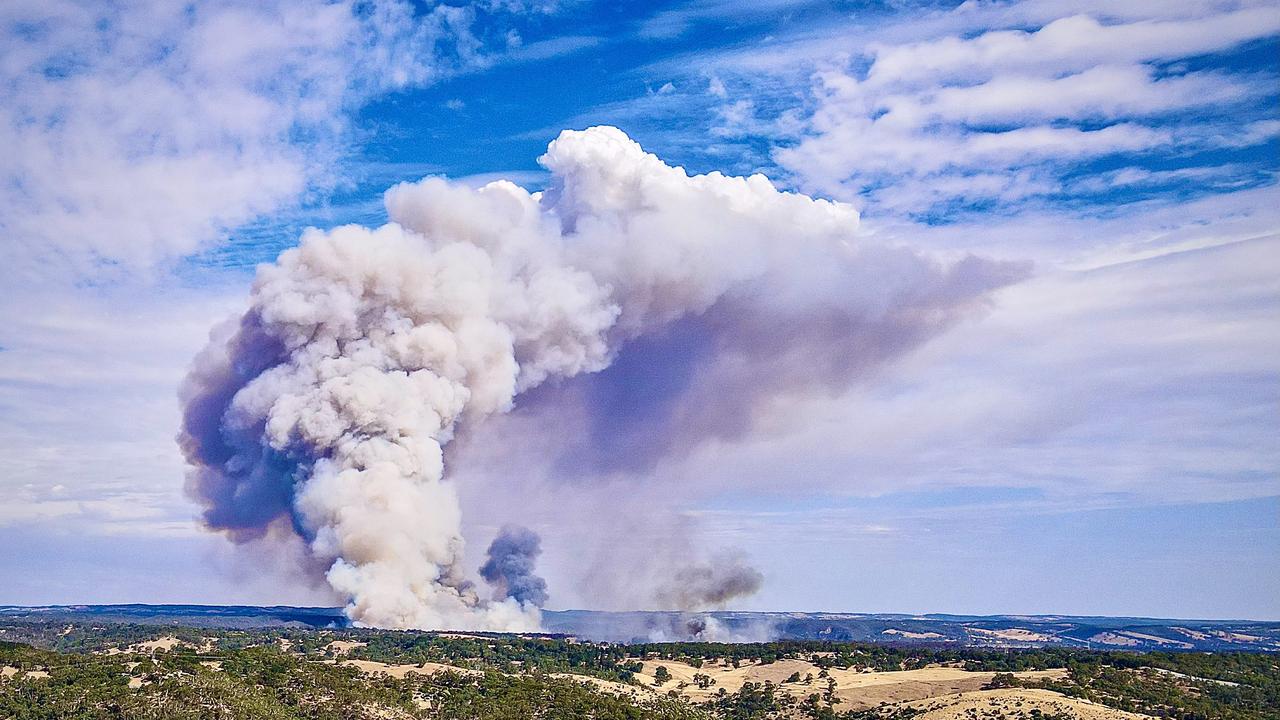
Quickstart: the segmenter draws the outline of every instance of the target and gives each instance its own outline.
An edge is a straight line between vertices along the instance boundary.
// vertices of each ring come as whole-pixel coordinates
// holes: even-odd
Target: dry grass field
[[[925,711],[914,720],[1027,720],[1038,717],[1063,717],[1075,720],[1144,720],[1150,716],[1121,711],[1045,690],[1033,689],[1001,689],[976,691],[927,699],[906,704],[911,708]]]
[[[730,693],[737,692],[746,683],[773,683],[783,692],[801,698],[826,691],[830,681],[834,681],[834,695],[841,700],[840,708],[845,711],[876,707],[883,703],[894,704],[979,690],[995,676],[993,672],[973,672],[951,667],[934,667],[916,670],[882,672],[846,670],[834,668],[825,671],[806,660],[788,659],[766,664],[742,664],[736,668],[723,662],[705,663],[700,669],[681,662],[645,661],[644,668],[636,677],[640,683],[653,688],[658,666],[665,667],[672,678],[659,686],[663,691],[674,690],[695,702],[711,700],[722,689]],[[1016,672],[1017,677],[1028,679],[1059,678],[1066,674],[1063,670]],[[798,675],[800,682],[786,680]],[[704,678],[700,684],[696,675]]]

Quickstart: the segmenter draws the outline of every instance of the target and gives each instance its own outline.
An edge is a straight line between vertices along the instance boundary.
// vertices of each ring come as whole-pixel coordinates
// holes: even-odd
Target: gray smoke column
[[[762,574],[747,563],[742,555],[724,551],[705,562],[689,564],[678,568],[664,585],[658,589],[658,598],[666,605],[677,610],[702,610],[725,607],[730,601],[751,595],[759,590],[763,582]]]
[[[489,601],[478,598],[465,575],[462,511],[456,489],[446,475],[444,449],[458,429],[510,411],[520,396],[547,381],[600,372],[647,337],[690,317],[724,318],[704,328],[721,348],[711,375],[732,386],[760,379],[749,395],[758,398],[791,385],[781,378],[816,361],[823,378],[835,384],[934,335],[983,302],[989,291],[1022,276],[1022,269],[971,257],[949,265],[904,248],[876,247],[857,236],[858,214],[851,206],[779,191],[764,177],[690,176],[645,152],[616,128],[564,132],[539,160],[553,175],[549,190],[534,194],[503,180],[477,189],[435,178],[394,187],[384,196],[390,222],[378,228],[351,226],[305,232],[300,244],[258,271],[244,314],[216,331],[188,374],[181,393],[184,407],[180,444],[189,465],[187,491],[203,508],[204,525],[240,543],[280,532],[297,533],[356,623],[397,628],[528,630],[539,626],[539,609],[515,596]],[[708,597],[742,585],[741,578],[722,583],[711,577]],[[875,353],[859,353],[859,338],[874,339]],[[753,368],[756,346],[768,364]]]
[[[496,598],[500,600],[510,598],[520,603],[538,607],[544,606],[548,598],[546,581],[534,572],[536,560],[541,553],[541,542],[539,536],[530,529],[512,525],[506,525],[488,547],[486,563],[480,568],[481,577],[494,587]]]

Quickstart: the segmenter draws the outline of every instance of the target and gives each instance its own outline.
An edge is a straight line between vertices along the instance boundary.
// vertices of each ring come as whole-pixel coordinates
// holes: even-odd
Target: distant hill
[[[102,622],[172,625],[186,627],[238,628],[280,627],[346,627],[348,621],[340,608],[324,608],[280,606],[157,605],[141,604],[120,604],[114,605],[0,606],[0,620],[24,618],[49,621],[58,620],[87,622],[96,620]]]
[[[901,645],[988,647],[1028,647],[1051,646],[1128,650],[1280,652],[1280,622],[1046,615],[1042,616],[1005,615],[989,616],[823,613],[742,612],[683,613],[669,612],[612,612],[573,610],[543,612],[546,632],[597,641],[634,642],[695,639],[707,641],[746,642],[774,640],[818,640],[872,642]],[[128,604],[27,607],[0,606],[0,620],[12,622],[23,620],[101,622],[224,628],[281,627],[344,627],[348,623],[339,608]]]

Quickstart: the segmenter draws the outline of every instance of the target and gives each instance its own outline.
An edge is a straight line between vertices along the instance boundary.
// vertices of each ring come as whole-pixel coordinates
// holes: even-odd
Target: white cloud
[[[862,11],[841,20],[819,15],[807,24],[778,23],[778,34],[728,48],[665,59],[642,70],[651,77],[700,75],[710,86],[711,107],[687,97],[685,122],[665,124],[688,136],[691,124],[750,154],[762,138],[774,146],[774,170],[798,188],[864,204],[870,217],[879,212],[945,214],[966,203],[1007,212],[1036,197],[1051,203],[1066,199],[1089,164],[1204,164],[1195,154],[1254,147],[1274,137],[1275,68],[1242,69],[1216,56],[1280,34],[1280,16],[1267,3],[1198,1],[1159,3],[1025,1],[1021,2],[971,2],[952,9],[918,12]],[[1266,181],[1263,176],[1246,173],[1242,185]]]
[[[1198,166],[1154,171],[1139,167],[1126,167],[1083,178],[1070,184],[1070,191],[1076,193],[1102,193],[1125,187],[1156,185],[1166,185],[1172,182],[1195,182],[1207,187],[1219,187],[1227,189],[1239,184],[1241,176],[1248,177],[1248,170],[1239,164],[1225,164],[1212,166]]]
[[[423,12],[397,0],[376,3],[212,0],[193,4],[161,2],[114,4],[43,1],[6,3],[0,13],[4,49],[0,58],[0,142],[8,149],[0,163],[0,230],[11,253],[5,275],[96,274],[150,267],[208,246],[232,228],[292,203],[308,190],[332,182],[328,174],[345,147],[348,111],[378,92],[431,81],[441,75],[487,61],[482,43],[471,31],[475,10],[441,5]]]
[[[697,23],[712,22],[727,24],[756,20],[777,13],[784,13],[803,6],[813,4],[813,0],[758,0],[746,4],[733,0],[693,0],[683,5],[658,12],[643,21],[638,30],[638,35],[643,38],[657,40],[671,39],[684,34]]]
[[[592,36],[562,36],[526,44],[516,41],[503,56],[504,62],[530,62],[549,59],[573,54],[595,47],[603,42],[603,38]]]
[[[866,11],[849,13],[841,19],[818,14],[809,22],[799,22],[773,28],[771,34],[752,43],[735,45],[726,49],[692,51],[697,61],[685,54],[663,59],[646,69],[670,73],[696,67],[700,70],[778,74],[813,68],[815,64],[877,49],[897,47],[923,49],[927,43],[944,38],[974,37],[994,29],[1030,32],[1065,18],[1090,18],[1110,26],[1136,22],[1153,25],[1156,32],[1176,29],[1187,53],[1210,52],[1237,43],[1239,35],[1260,31],[1263,36],[1276,20],[1263,18],[1260,28],[1249,29],[1249,20],[1263,15],[1268,7],[1266,0],[1175,0],[1159,3],[1106,0],[984,0],[931,10],[919,8],[890,8],[887,12]],[[1223,37],[1196,36],[1197,23],[1206,18],[1243,11],[1251,11],[1216,29],[1223,31]],[[1148,43],[1143,50],[1151,60],[1162,56],[1159,43]],[[1184,51],[1174,47],[1175,56]]]
[[[1104,23],[1086,14],[1071,15],[1050,20],[1037,30],[992,30],[973,38],[949,37],[893,46],[873,47],[875,62],[867,77],[876,84],[905,83],[935,83],[941,80],[993,76],[1017,70],[1060,72],[1079,71],[1105,64],[1132,63],[1175,59],[1224,50],[1239,43],[1280,32],[1280,15],[1264,3],[1226,13],[1216,9],[1192,18],[1165,20],[1159,7],[1121,22]]]
[[[953,252],[972,251],[1004,257],[1033,259],[1042,272],[1058,268],[1088,269],[1199,248],[1223,245],[1273,234],[1280,226],[1280,191],[1274,185],[1226,192],[1175,202],[1160,198],[1108,207],[1096,212],[1074,212],[1057,207],[1034,205],[1009,215],[975,213],[953,223],[926,224],[898,216],[881,216],[864,222],[864,228],[871,234],[884,238]]]
[[[1007,172],[1045,161],[1077,162],[1111,154],[1145,150],[1172,143],[1171,133],[1129,123],[1117,124],[1094,130],[1040,125],[995,132],[935,131],[913,128],[905,132],[865,118],[822,112],[812,124],[818,132],[794,147],[779,149],[774,155],[781,165],[797,173],[802,186],[840,197],[855,197],[864,192],[875,190],[872,200],[901,206],[898,183],[918,177],[928,182],[937,192],[951,186],[959,190],[954,197],[967,197],[986,186],[972,183],[973,174],[986,171]],[[908,209],[924,210],[927,206]]]
[[[910,127],[939,122],[989,124],[1060,120],[1108,120],[1120,117],[1139,117],[1176,110],[1237,101],[1268,90],[1265,85],[1237,80],[1223,73],[1199,72],[1164,78],[1154,78],[1152,69],[1141,66],[1115,66],[1101,65],[1068,75],[1043,76],[1010,74],[997,76],[982,84],[943,87],[930,94],[871,96],[867,103],[874,112],[884,111],[880,121],[890,125]]]
[[[1229,108],[1274,94],[1274,76],[1216,70],[1183,71],[1151,64],[1214,52],[1280,32],[1280,16],[1263,6],[1215,12],[1193,19],[1132,18],[1108,23],[1082,14],[1055,19],[1036,29],[989,29],[973,36],[950,35],[903,43],[872,42],[864,50],[865,68],[837,57],[815,75],[814,109],[797,143],[777,150],[774,157],[803,187],[847,198],[862,196],[895,212],[927,211],[937,203],[981,200],[1020,201],[1025,195],[1009,192],[1012,183],[991,183],[991,173],[1029,173],[1017,186],[1053,195],[1063,174],[1076,171],[1082,162],[1118,155],[1151,157],[1152,153],[1194,152],[1216,147],[1241,147],[1267,138],[1268,126],[1226,138],[1192,110],[1206,109],[1220,117]]]

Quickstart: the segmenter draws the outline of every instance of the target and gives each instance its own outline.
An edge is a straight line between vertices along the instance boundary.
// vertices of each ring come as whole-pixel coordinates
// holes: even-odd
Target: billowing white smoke
[[[290,527],[304,539],[334,589],[349,599],[348,614],[358,623],[386,627],[524,630],[538,626],[538,609],[513,598],[482,602],[460,569],[463,552],[460,505],[445,472],[442,449],[459,426],[510,410],[519,394],[547,380],[603,370],[629,340],[711,307],[730,290],[753,284],[771,300],[793,308],[836,306],[875,318],[902,311],[948,316],[1009,279],[1008,268],[970,259],[949,270],[906,250],[862,250],[854,236],[859,215],[848,206],[777,191],[767,179],[688,175],[648,154],[616,128],[563,132],[540,161],[554,174],[551,188],[540,195],[501,181],[473,190],[438,178],[397,186],[385,195],[391,223],[375,229],[353,226],[307,233],[299,245],[259,271],[248,310],[199,356],[184,388],[185,418],[180,441],[191,467],[188,491],[205,506],[204,522],[237,541],[260,537],[273,528]],[[875,285],[849,288],[840,281],[848,268]]]

